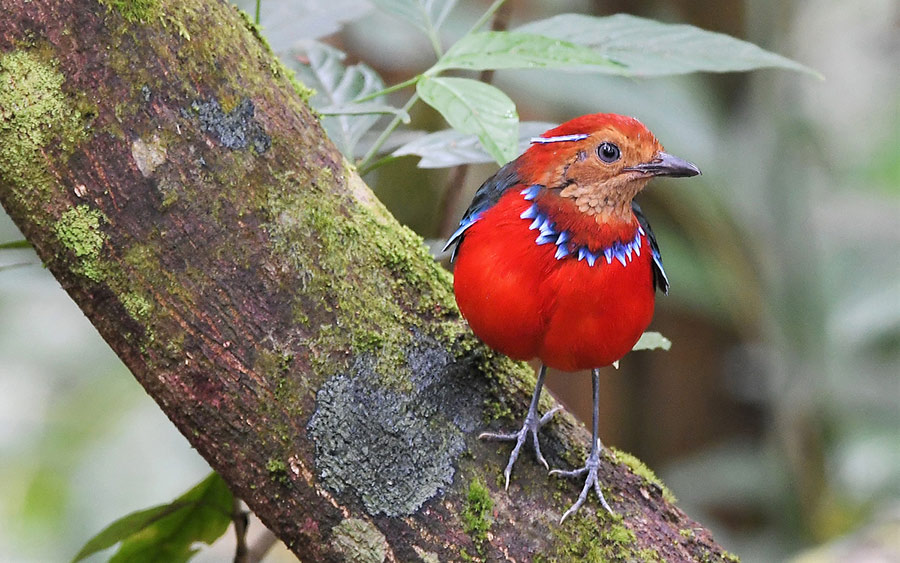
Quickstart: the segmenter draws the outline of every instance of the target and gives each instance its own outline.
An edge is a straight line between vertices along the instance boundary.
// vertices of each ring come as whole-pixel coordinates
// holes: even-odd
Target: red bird
[[[556,411],[540,416],[537,411],[547,366],[566,371],[592,369],[593,401],[593,446],[583,469],[550,473],[569,477],[587,475],[580,497],[563,516],[563,520],[581,506],[593,487],[605,509],[612,511],[602,495],[597,475],[601,445],[598,436],[599,368],[614,363],[630,351],[652,319],[656,289],[667,292],[668,284],[653,231],[633,198],[655,176],[689,177],[701,173],[695,165],[666,153],[652,133],[636,119],[613,114],[593,114],[576,118],[533,139],[530,147],[515,160],[505,165],[479,188],[458,229],[448,240],[447,248],[455,244],[454,289],[458,306],[476,335],[493,348],[517,360],[539,359],[542,363],[530,407],[520,431],[506,434],[484,433],[480,438],[516,441],[504,473],[507,487],[513,466],[530,432],[537,459],[550,469],[540,449],[537,433]]]

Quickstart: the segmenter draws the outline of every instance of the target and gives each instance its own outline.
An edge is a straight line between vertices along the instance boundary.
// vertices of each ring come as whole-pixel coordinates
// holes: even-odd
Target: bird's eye
[[[619,147],[611,142],[604,142],[598,146],[597,152],[599,157],[603,162],[610,163],[617,161],[621,155]]]

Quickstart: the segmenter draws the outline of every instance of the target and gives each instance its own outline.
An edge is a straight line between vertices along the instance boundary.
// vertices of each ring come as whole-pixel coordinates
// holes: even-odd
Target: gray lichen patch
[[[343,521],[332,530],[333,536],[331,542],[332,547],[343,555],[344,560],[356,563],[380,563],[386,559],[388,546],[386,538],[377,527],[368,521],[356,518],[350,518]]]
[[[411,514],[451,483],[455,472],[454,462],[465,449],[464,433],[473,431],[481,421],[481,403],[478,398],[479,386],[465,367],[454,363],[436,341],[419,337],[407,350],[407,365],[402,367],[412,384],[410,389],[400,390],[385,384],[384,377],[376,372],[377,360],[367,356],[358,360],[348,373],[337,374],[324,383],[317,396],[317,408],[309,424],[309,431],[316,445],[316,468],[325,485],[339,494],[356,493],[370,514],[398,516]]]
[[[139,170],[144,177],[150,177],[157,168],[166,161],[167,155],[167,151],[162,145],[158,135],[154,135],[149,142],[139,138],[132,141],[132,156]]]
[[[261,124],[255,118],[255,107],[251,99],[245,98],[230,112],[225,112],[218,100],[196,101],[192,103],[191,108],[199,118],[201,129],[211,134],[221,145],[234,150],[244,149],[250,146],[260,155],[271,147],[271,139],[265,132]]]
[[[436,553],[432,552],[426,551],[422,548],[414,545],[413,548],[416,553],[421,559],[425,563],[440,563],[439,557]]]

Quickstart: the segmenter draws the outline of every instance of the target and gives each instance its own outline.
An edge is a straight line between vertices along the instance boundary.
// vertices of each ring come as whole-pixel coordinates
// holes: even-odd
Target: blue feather
[[[525,219],[532,219],[537,217],[539,213],[538,209],[536,205],[532,205],[520,214],[520,218]]]
[[[615,256],[623,266],[627,266],[627,262],[625,253],[624,248],[622,244],[616,241],[613,246],[613,251]]]
[[[495,205],[506,192],[516,186],[522,186],[518,173],[518,161],[512,161],[504,166],[495,174],[483,183],[476,192],[470,205],[460,222],[460,227],[450,238],[444,248],[445,251],[455,244],[457,245],[451,256],[451,262],[455,259],[466,230],[474,224],[483,213]]]
[[[554,223],[550,221],[549,217],[545,217],[543,222],[539,228],[542,235],[545,236],[553,235],[557,234],[553,227]]]
[[[555,258],[558,260],[561,259],[569,254],[569,250],[568,249],[565,245],[559,245],[555,254]]]
[[[465,231],[478,221],[481,217],[481,213],[477,213],[466,217],[460,222],[459,228],[452,234],[443,248],[441,252],[446,252],[450,246],[456,243],[461,238]]]
[[[632,201],[632,209],[639,222],[639,226],[638,231],[640,236],[646,236],[653,260],[653,275],[654,287],[666,294],[668,293],[669,283],[663,267],[662,261],[658,244],[650,226],[640,207],[636,202]]]
[[[524,199],[530,201],[536,198],[543,186],[535,184],[521,190],[520,194],[524,195]]]

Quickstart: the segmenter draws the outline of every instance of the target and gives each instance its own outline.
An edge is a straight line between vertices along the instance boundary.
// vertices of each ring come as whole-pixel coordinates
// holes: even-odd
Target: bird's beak
[[[634,171],[653,176],[690,177],[702,174],[697,166],[690,162],[660,150],[651,161],[625,168],[624,171]]]

